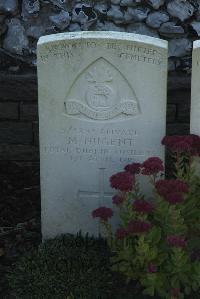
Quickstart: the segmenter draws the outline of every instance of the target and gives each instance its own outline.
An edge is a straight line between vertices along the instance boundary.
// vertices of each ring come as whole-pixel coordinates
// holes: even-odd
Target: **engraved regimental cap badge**
[[[64,105],[64,114],[70,116],[86,119],[103,120],[107,120],[117,118],[121,118],[124,116],[133,116],[140,113],[138,101],[134,92],[131,86],[127,80],[118,69],[104,58],[100,58],[96,60],[86,68],[77,76],[68,93]]]

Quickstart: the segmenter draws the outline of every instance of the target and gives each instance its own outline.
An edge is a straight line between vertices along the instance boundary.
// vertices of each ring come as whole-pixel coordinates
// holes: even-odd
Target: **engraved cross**
[[[111,192],[107,192],[106,193],[104,184],[105,176],[105,169],[107,168],[99,168],[99,179],[98,190],[96,191],[82,190],[78,190],[78,199],[85,198],[87,197],[88,198],[98,199],[99,203],[100,204],[104,203],[104,200],[109,199],[112,197],[113,193]]]

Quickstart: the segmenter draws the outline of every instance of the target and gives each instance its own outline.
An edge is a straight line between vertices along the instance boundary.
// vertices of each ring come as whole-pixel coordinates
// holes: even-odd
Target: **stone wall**
[[[16,64],[26,63],[31,66],[36,66],[36,45],[37,41],[40,36],[59,32],[87,30],[123,31],[137,33],[167,39],[169,42],[169,70],[189,70],[191,63],[191,55],[192,41],[200,35],[200,0],[101,0],[86,1],[74,0],[0,0],[0,34],[1,38],[0,45],[0,55],[5,54],[16,59]],[[19,68],[11,66],[11,70],[17,71]]]
[[[1,88],[0,93],[0,160],[27,161],[31,161],[38,160],[38,121],[37,98],[37,81],[36,74],[31,73],[27,74],[16,75],[8,74],[0,74],[0,84]]]
[[[168,100],[167,129],[168,134],[184,134],[189,132],[190,88],[191,56],[192,43],[200,34],[200,0],[119,0],[101,1],[35,0],[0,0],[0,160],[17,161],[35,161],[39,160],[38,147],[38,123],[37,100],[36,53],[36,46],[38,38],[43,35],[69,31],[92,30],[105,30],[133,32],[162,38],[169,41],[169,65]]]

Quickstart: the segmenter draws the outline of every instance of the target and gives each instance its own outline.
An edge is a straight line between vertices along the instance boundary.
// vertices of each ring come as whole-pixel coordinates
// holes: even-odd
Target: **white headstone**
[[[192,72],[191,93],[191,105],[190,124],[190,133],[193,134],[200,135],[200,40],[198,40],[193,43],[192,64]],[[196,162],[196,167],[198,167],[198,173],[200,173],[200,167],[197,165],[200,165],[200,158],[196,157],[195,159],[197,163]]]
[[[125,165],[134,162],[141,162],[151,156],[158,156],[164,159],[164,148],[160,145],[161,139],[165,134],[166,116],[167,47],[167,42],[159,39],[133,34],[110,32],[80,32],[76,33],[66,33],[47,36],[40,38],[38,45],[39,118],[40,124],[41,185],[42,207],[42,230],[44,238],[51,237],[63,233],[75,233],[79,231],[99,234],[99,224],[92,219],[91,211],[99,206],[110,206],[112,191],[109,186],[109,178],[112,174],[122,170]]]
[[[191,133],[195,134],[200,135],[200,40],[196,40],[193,44],[192,64],[192,75],[191,94],[191,110],[190,125],[190,129]]]

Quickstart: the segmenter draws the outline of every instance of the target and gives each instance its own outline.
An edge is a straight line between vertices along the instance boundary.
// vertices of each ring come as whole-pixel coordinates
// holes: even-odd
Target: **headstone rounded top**
[[[193,49],[199,48],[200,46],[200,40],[197,40],[193,42]]]
[[[167,49],[168,45],[168,41],[157,38],[144,35],[136,34],[132,33],[105,31],[82,31],[80,32],[73,32],[75,33],[69,32],[61,33],[43,36],[39,38],[38,45],[42,45],[42,44],[56,41],[69,40],[74,40],[82,38],[83,39],[106,39],[110,40],[112,39],[132,41],[141,43],[149,45],[153,45],[158,47]]]

